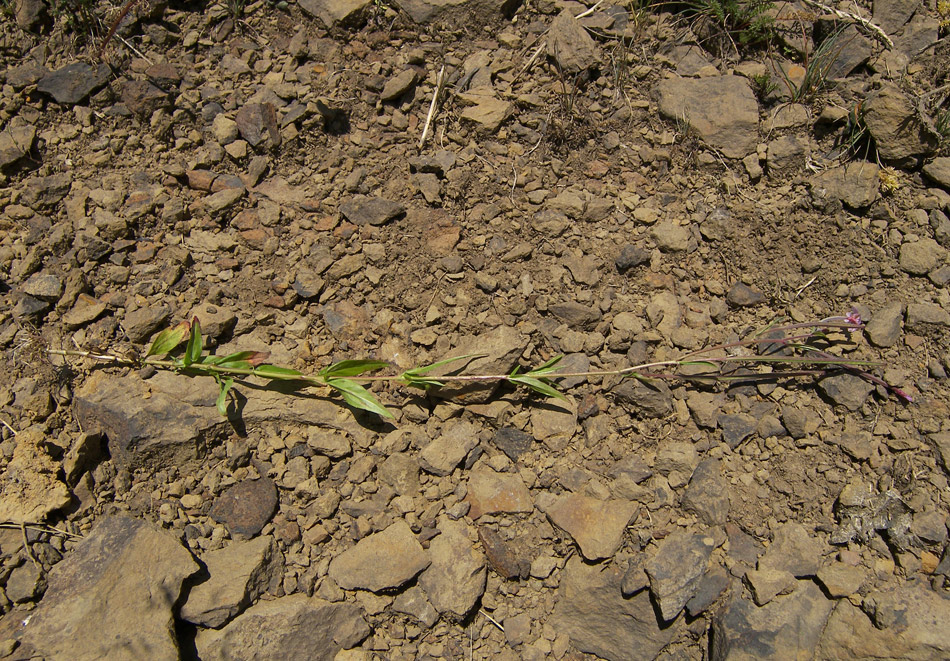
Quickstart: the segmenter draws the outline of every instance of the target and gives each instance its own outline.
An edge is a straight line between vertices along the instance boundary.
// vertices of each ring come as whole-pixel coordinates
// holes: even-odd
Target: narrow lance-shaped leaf
[[[527,375],[513,375],[509,377],[509,381],[523,385],[540,394],[549,397],[565,400],[567,399],[564,395],[554,388],[547,380],[535,378]]]
[[[162,330],[153,342],[145,357],[156,356],[162,356],[167,354],[179,346],[189,335],[191,329],[188,321],[182,321],[174,327]]]
[[[203,348],[201,330],[199,321],[196,316],[191,323],[191,334],[185,349],[185,353],[183,357],[183,365],[187,367],[196,362],[199,362]]]
[[[258,366],[254,370],[254,375],[269,378],[275,378],[279,379],[289,377],[303,377],[302,373],[294,369],[268,364],[263,364]]]
[[[551,374],[555,369],[563,357],[564,356],[560,354],[553,357],[540,366],[529,371],[528,374],[535,377]]]
[[[219,380],[220,391],[216,401],[216,406],[218,411],[222,416],[227,417],[227,396],[234,382],[233,377]]]
[[[482,357],[486,354],[466,354],[464,355],[450,358],[428,365],[410,369],[403,372],[399,377],[399,381],[409,386],[422,388],[423,389],[431,387],[441,387],[445,384],[436,378],[422,376],[434,369],[435,369],[451,363],[476,357]]]
[[[378,370],[388,366],[388,362],[376,360],[343,360],[326,367],[321,370],[319,374],[326,379],[357,376],[364,373]]]
[[[326,380],[327,385],[340,393],[346,403],[355,408],[375,413],[385,418],[393,418],[393,415],[384,407],[377,400],[370,391],[355,382],[348,379],[338,378]]]
[[[256,366],[261,364],[269,356],[269,352],[251,351],[242,351],[222,356],[207,356],[200,362],[203,364],[235,369],[252,369]]]

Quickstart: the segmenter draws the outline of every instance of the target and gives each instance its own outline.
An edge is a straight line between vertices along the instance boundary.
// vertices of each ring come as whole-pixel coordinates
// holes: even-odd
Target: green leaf
[[[343,360],[322,369],[319,374],[326,379],[356,376],[366,372],[376,371],[388,366],[388,362],[376,360]]]
[[[327,385],[336,390],[340,393],[346,403],[355,408],[375,413],[385,418],[393,418],[393,415],[384,407],[377,400],[370,391],[355,382],[348,379],[338,378],[326,380]]]
[[[189,339],[185,349],[185,353],[183,359],[184,366],[187,367],[194,363],[199,362],[203,348],[201,330],[199,321],[196,316],[191,323],[191,331]]]
[[[431,364],[407,370],[400,377],[408,376],[415,376],[422,375],[436,368],[459,361],[479,357],[484,357],[488,354],[467,354],[451,358],[450,358]]]
[[[267,364],[258,365],[254,370],[254,375],[266,378],[298,377],[302,377],[303,373],[293,369]]]
[[[408,386],[424,389],[432,387],[443,387],[444,383],[435,378],[424,377],[423,375],[435,369],[451,363],[472,358],[483,357],[487,354],[466,354],[459,356],[450,358],[431,364],[407,370],[402,373],[398,378],[399,381]]]
[[[216,401],[216,406],[218,411],[222,416],[227,417],[227,396],[234,382],[233,378],[219,379],[220,391]]]
[[[564,356],[560,354],[553,357],[537,368],[530,370],[527,374],[534,376],[543,376],[552,373],[557,365]]]
[[[567,399],[564,395],[554,388],[551,384],[544,380],[525,375],[509,376],[510,381],[523,385],[540,394],[549,397],[565,400]]]
[[[244,369],[248,370],[253,369],[269,356],[269,352],[249,351],[243,351],[221,356],[207,356],[200,360],[201,364],[217,366],[232,369]]]
[[[162,356],[167,354],[180,345],[188,336],[190,332],[190,325],[186,320],[173,327],[161,331],[154,341],[146,354],[146,358],[152,356]]]

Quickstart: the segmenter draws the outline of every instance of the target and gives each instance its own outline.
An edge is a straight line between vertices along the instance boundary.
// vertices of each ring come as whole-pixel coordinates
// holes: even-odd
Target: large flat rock
[[[662,80],[657,87],[657,93],[660,113],[671,121],[683,123],[696,132],[703,141],[730,158],[741,158],[754,151],[758,142],[758,103],[746,79],[736,76],[723,76],[697,79],[673,77]]]
[[[103,518],[85,539],[50,572],[48,591],[24,630],[23,645],[48,658],[78,661],[97,661],[102,659],[135,661],[143,659],[177,661],[179,656],[172,609],[179,597],[183,581],[200,568],[191,555],[173,535],[145,522],[124,516]]]

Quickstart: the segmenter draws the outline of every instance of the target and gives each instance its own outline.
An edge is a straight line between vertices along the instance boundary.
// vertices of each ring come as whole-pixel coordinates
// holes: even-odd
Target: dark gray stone
[[[372,197],[357,195],[344,202],[340,206],[340,211],[346,219],[358,226],[370,225],[379,226],[391,221],[405,214],[406,210],[404,205],[377,197]]]
[[[702,534],[693,534],[686,532],[675,532],[660,542],[654,557],[645,563],[644,568],[649,578],[651,591],[658,605],[663,619],[668,621],[674,619],[682,611],[686,604],[697,592],[715,543],[711,536]]]
[[[660,627],[648,591],[642,590],[630,598],[623,598],[621,586],[625,572],[614,565],[588,564],[576,555],[570,559],[562,572],[558,593],[558,601],[551,619],[557,630],[565,632],[578,650],[612,661],[653,661],[662,649],[673,639],[674,627]]]
[[[619,272],[624,273],[633,268],[650,262],[650,253],[644,249],[638,247],[631,244],[627,244],[622,248],[620,253],[615,259],[615,264]]]
[[[873,385],[858,375],[847,373],[842,373],[822,378],[818,383],[819,390],[835,403],[844,406],[849,410],[856,411],[862,407],[868,396],[874,389]]]
[[[812,658],[834,603],[825,598],[820,589],[812,581],[800,581],[796,590],[787,596],[776,598],[760,608],[737,593],[725,609],[714,619],[711,634],[710,661],[736,661],[748,659],[782,661],[787,659]]]
[[[534,442],[533,436],[513,427],[504,427],[497,430],[493,437],[494,444],[508,456],[512,461],[516,461],[521,455],[530,450]]]
[[[627,379],[615,387],[611,391],[624,407],[647,418],[660,418],[669,415],[673,410],[672,394],[668,386],[662,381],[655,381],[645,382],[638,379]]]
[[[233,537],[239,539],[254,538],[270,520],[276,510],[278,502],[277,490],[273,481],[265,478],[255,480],[245,480],[229,488],[215,499],[209,514],[214,520],[225,525]]]
[[[42,93],[50,95],[58,103],[65,105],[73,105],[81,103],[91,94],[107,84],[112,74],[109,66],[102,64],[95,68],[84,62],[77,62],[61,68],[44,76],[37,85],[37,90]]]
[[[756,290],[741,282],[737,281],[730,289],[726,296],[726,300],[731,306],[738,307],[746,307],[758,305],[763,303],[767,300],[764,294]]]
[[[710,526],[723,525],[726,521],[728,516],[730,503],[729,498],[729,485],[722,475],[719,461],[715,459],[705,459],[695,469],[682,499],[682,504],[685,509],[696,514],[702,522]]]
[[[723,439],[729,446],[730,448],[734,449],[755,432],[758,425],[758,420],[752,415],[740,413],[741,414],[721,414],[718,418],[718,424],[722,431]]]

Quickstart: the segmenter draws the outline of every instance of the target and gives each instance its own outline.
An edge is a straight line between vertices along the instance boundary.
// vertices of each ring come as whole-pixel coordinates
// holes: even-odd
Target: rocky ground
[[[948,510],[950,367],[950,187],[947,7],[908,0],[839,4],[844,16],[796,2],[773,5],[774,29],[763,44],[680,6],[584,5],[569,1],[306,0],[225,5],[134,3],[125,15],[109,4],[3,3],[0,109],[0,414],[0,554],[0,652],[15,659],[154,659],[941,659],[950,657]],[[46,356],[44,347],[139,355],[158,330],[197,315],[213,350],[267,349],[276,363],[311,372],[346,358],[379,358],[401,369],[465,352],[485,353],[474,368],[507,371],[563,354],[571,371],[618,368],[744,337],[781,316],[800,323],[853,310],[868,322],[863,331],[835,335],[840,356],[882,361],[875,373],[913,398],[912,404],[850,373],[779,382],[655,386],[605,377],[564,379],[567,404],[505,386],[436,399],[388,385],[374,389],[396,420],[353,412],[323,393],[239,383],[228,419],[217,414],[213,380]],[[419,146],[435,91],[441,91],[424,144]]]

